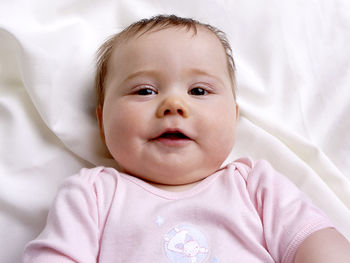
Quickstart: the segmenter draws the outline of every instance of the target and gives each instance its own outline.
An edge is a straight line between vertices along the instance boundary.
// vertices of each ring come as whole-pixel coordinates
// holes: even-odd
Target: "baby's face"
[[[218,169],[233,147],[236,124],[238,114],[232,91],[225,52],[216,36],[204,28],[198,28],[198,32],[195,36],[192,30],[188,31],[183,28],[170,28],[147,33],[138,38],[134,37],[115,49],[111,57],[106,84],[104,107],[101,121],[107,147],[114,158],[127,173],[158,184],[175,185],[189,184],[203,179]]]

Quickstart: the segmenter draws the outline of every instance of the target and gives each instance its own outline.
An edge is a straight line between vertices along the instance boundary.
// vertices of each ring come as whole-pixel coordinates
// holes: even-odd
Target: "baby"
[[[350,246],[347,240],[335,230],[332,224],[322,212],[292,184],[279,174],[265,161],[254,162],[249,159],[240,159],[222,167],[223,163],[232,149],[239,114],[235,96],[235,86],[234,65],[230,47],[224,33],[213,27],[191,19],[169,16],[159,16],[136,22],[104,43],[99,50],[96,83],[98,97],[97,116],[102,137],[112,156],[121,167],[120,171],[110,168],[101,167],[81,170],[80,174],[68,178],[61,187],[49,213],[46,227],[37,239],[26,245],[23,262],[172,262],[176,263],[225,262],[289,262],[350,262]]]

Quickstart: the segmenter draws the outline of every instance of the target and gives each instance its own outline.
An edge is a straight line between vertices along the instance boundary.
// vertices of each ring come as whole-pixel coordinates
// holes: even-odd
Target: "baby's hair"
[[[200,26],[205,28],[214,33],[221,43],[224,49],[226,54],[229,73],[232,84],[234,98],[236,97],[235,92],[236,87],[235,82],[235,66],[232,54],[232,50],[225,33],[217,28],[190,18],[184,18],[173,15],[159,15],[150,18],[140,20],[132,24],[119,33],[114,35],[104,42],[97,52],[97,68],[95,80],[95,87],[97,95],[97,107],[103,108],[104,98],[105,80],[107,73],[109,60],[115,47],[124,41],[126,41],[133,37],[142,35],[152,30],[160,30],[171,27],[183,27],[188,30],[193,30],[195,36],[197,33],[197,27]]]

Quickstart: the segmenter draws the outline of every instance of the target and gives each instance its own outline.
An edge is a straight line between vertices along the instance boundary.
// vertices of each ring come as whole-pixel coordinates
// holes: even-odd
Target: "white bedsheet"
[[[94,73],[94,51],[107,37],[130,23],[142,18],[162,13],[192,17],[219,27],[227,33],[231,43],[237,68],[238,90],[238,100],[241,114],[236,145],[230,157],[250,156],[256,159],[263,158],[269,161],[312,198],[314,202],[324,210],[343,234],[350,239],[350,3],[346,0],[297,0],[291,1],[261,0],[179,0],[175,1],[77,0],[52,1],[38,0],[1,0],[0,6],[0,262],[7,263],[19,262],[24,244],[37,236],[44,225],[49,206],[55,195],[57,187],[63,179],[77,172],[80,168],[112,164],[105,156],[105,149],[100,140],[94,113],[93,77]]]

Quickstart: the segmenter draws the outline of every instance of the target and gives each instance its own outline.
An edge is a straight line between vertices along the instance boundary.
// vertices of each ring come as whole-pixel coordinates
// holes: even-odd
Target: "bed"
[[[146,1],[142,0],[88,1],[82,0],[50,1],[38,0],[32,1],[15,0],[0,2],[0,231],[0,262],[5,263],[19,262],[24,245],[39,234],[45,223],[49,207],[61,182],[67,177],[78,172],[81,167],[92,167],[98,165],[113,166],[99,137],[98,125],[95,118],[93,82],[94,76],[94,54],[99,45],[109,36],[136,20],[158,14],[174,14],[194,18],[218,27],[226,32],[231,43],[236,64],[240,115],[236,144],[227,161],[243,156],[269,160],[275,168],[286,176],[312,199],[315,204],[322,208],[342,233],[350,240],[350,14],[350,2],[346,0],[276,1],[210,0]]]

